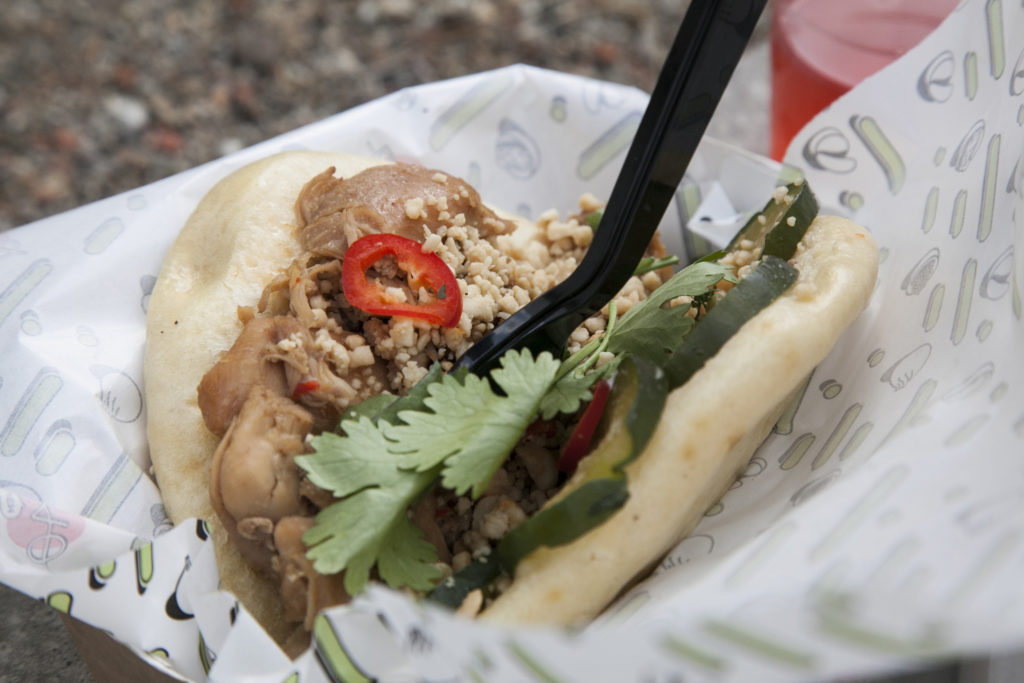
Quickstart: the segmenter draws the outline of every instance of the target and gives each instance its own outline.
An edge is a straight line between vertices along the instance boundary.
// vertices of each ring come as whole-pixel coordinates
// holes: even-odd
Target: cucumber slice
[[[508,533],[496,547],[498,562],[510,575],[520,560],[541,546],[555,547],[569,543],[605,521],[623,505],[629,497],[625,477],[620,474],[613,478],[597,478],[585,482],[556,503],[540,511]]]
[[[426,599],[452,609],[457,609],[471,591],[485,587],[501,575],[501,565],[496,561],[491,561],[486,556],[475,560],[465,567],[440,583],[427,595]]]
[[[623,468],[640,454],[658,423],[667,393],[667,383],[663,371],[654,364],[639,358],[626,358],[616,372],[605,414],[598,428],[596,446],[579,464],[575,480],[565,486],[553,502],[508,533],[497,546],[496,554],[499,561],[510,574],[521,559],[540,546],[557,546],[571,542],[604,521],[623,505],[629,496]]]
[[[682,385],[696,372],[748,321],[783,293],[796,279],[798,274],[795,268],[782,258],[767,254],[750,273],[727,293],[703,318],[679,349],[672,354],[665,366],[671,388]]]
[[[818,213],[819,205],[808,184],[801,179],[785,185],[785,194],[778,190],[761,211],[753,215],[727,246],[727,251],[737,250],[741,241],[748,240],[757,245],[763,244],[762,255],[770,255],[785,259],[791,258],[798,244]]]
[[[605,521],[626,502],[629,496],[625,476],[618,472],[614,477],[602,477],[586,481],[557,502],[541,510],[511,531],[500,541],[493,556],[478,559],[435,587],[427,597],[431,600],[453,608],[458,608],[469,592],[478,588],[485,588],[503,572],[512,575],[518,562],[524,557],[541,546],[556,546],[569,543]]]

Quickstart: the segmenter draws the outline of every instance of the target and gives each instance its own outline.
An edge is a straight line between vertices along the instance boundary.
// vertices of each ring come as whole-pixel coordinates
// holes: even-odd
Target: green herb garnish
[[[664,267],[679,264],[679,258],[674,255],[664,257],[659,258],[651,257],[645,257],[641,259],[634,271],[633,275],[639,276],[651,271],[657,270]]]
[[[375,420],[365,414],[341,422],[342,435],[325,432],[311,441],[316,453],[295,458],[312,482],[340,499],[318,513],[315,526],[304,535],[315,570],[326,575],[345,570],[345,589],[354,595],[363,589],[375,564],[382,579],[392,586],[426,590],[439,578],[436,550],[407,518],[406,509],[440,478],[444,486],[459,493],[472,489],[472,496],[479,496],[539,411],[541,401],[554,382],[559,363],[546,353],[535,358],[526,350],[507,353],[491,376],[504,395],[497,394],[486,379],[466,373],[436,376],[417,385],[414,395],[391,402]]]
[[[609,338],[607,349],[616,354],[636,354],[660,365],[667,360],[667,354],[679,346],[694,327],[695,321],[688,313],[691,307],[686,305],[666,306],[672,300],[686,295],[695,299],[713,294],[716,285],[721,281],[738,282],[730,267],[708,262],[698,262],[677,273],[648,297],[634,306],[625,314]]]

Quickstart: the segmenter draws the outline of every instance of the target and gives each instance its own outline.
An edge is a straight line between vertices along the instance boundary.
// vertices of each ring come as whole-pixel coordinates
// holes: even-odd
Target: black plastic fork
[[[610,196],[593,241],[581,263],[568,278],[508,318],[469,349],[456,364],[482,376],[495,366],[503,353],[509,349],[527,347],[536,353],[548,350],[560,357],[572,331],[611,300],[635,271],[686,170],[755,27],[767,0],[692,0],[661,71],[640,124]]]

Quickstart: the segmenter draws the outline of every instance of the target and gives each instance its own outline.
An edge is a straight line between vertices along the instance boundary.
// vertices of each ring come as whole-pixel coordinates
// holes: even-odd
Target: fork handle
[[[489,370],[507,349],[527,347],[536,353],[547,350],[559,357],[572,331],[611,300],[629,279],[646,250],[686,170],[762,12],[767,0],[693,0],[682,21],[610,196],[598,230],[582,262],[568,278],[524,307],[482,338],[461,357],[456,367],[465,367],[480,375]]]

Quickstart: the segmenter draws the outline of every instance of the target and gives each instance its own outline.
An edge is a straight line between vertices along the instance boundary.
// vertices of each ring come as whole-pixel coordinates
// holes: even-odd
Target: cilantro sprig
[[[669,266],[673,266],[679,263],[679,258],[674,255],[667,256],[658,258],[654,257],[645,257],[640,260],[635,269],[633,275],[637,276]]]
[[[721,281],[738,282],[732,268],[704,259],[693,264],[675,274],[648,297],[635,305],[619,318],[614,300],[609,303],[608,323],[603,335],[593,340],[561,363],[554,385],[541,402],[542,417],[549,419],[558,413],[573,413],[591,398],[591,388],[596,382],[613,374],[623,358],[629,355],[637,355],[660,365],[667,363],[671,352],[680,347],[696,325],[696,316],[689,316],[690,308],[698,308],[708,301]],[[666,306],[670,301],[683,296],[692,297],[691,305]],[[606,351],[612,353],[613,359],[601,366],[595,368],[599,356]]]
[[[535,358],[526,350],[507,353],[491,376],[501,393],[496,392],[487,380],[470,374],[442,375],[436,370],[426,383],[420,382],[412,396],[390,402],[373,420],[365,411],[341,422],[342,435],[325,432],[311,441],[315,453],[295,458],[312,483],[331,492],[338,500],[319,512],[314,526],[302,538],[310,548],[308,555],[318,573],[331,574],[345,570],[344,588],[353,596],[364,588],[375,565],[381,578],[391,586],[427,590],[440,576],[436,551],[407,517],[406,509],[438,481],[458,494],[470,491],[477,498],[540,411],[540,403],[554,382],[559,363],[547,352]]]
[[[738,282],[730,267],[710,262],[697,262],[677,273],[645,299],[632,307],[622,318],[608,342],[608,350],[614,353],[636,354],[660,365],[667,360],[667,354],[679,346],[695,325],[694,318],[688,315],[690,307],[685,305],[665,307],[667,303],[679,297],[687,296],[696,299],[709,296],[720,281]]]
[[[708,301],[721,281],[738,282],[732,268],[712,261],[701,260],[676,273],[649,296],[631,307],[621,318],[617,318],[614,301],[609,304],[609,323],[603,335],[589,343],[563,362],[559,377],[574,371],[578,381],[579,369],[590,370],[601,352],[607,351],[620,358],[624,355],[638,355],[659,365],[667,361],[669,353],[679,347],[693,329],[696,321],[689,313],[691,308],[700,306]],[[670,301],[685,296],[692,298],[691,305],[666,306]],[[563,388],[561,380],[556,387]],[[591,384],[598,378],[592,378]]]
[[[422,472],[442,465],[442,485],[460,495],[471,488],[473,497],[479,497],[495,472],[503,463],[536,415],[541,402],[554,380],[559,364],[549,353],[542,353],[535,360],[527,350],[507,352],[501,359],[501,366],[490,374],[505,395],[496,395],[487,379],[469,373],[461,380],[449,375],[427,388],[429,395],[424,402],[429,411],[404,411],[397,413],[401,423],[383,428],[391,453],[398,454],[402,467]]]

